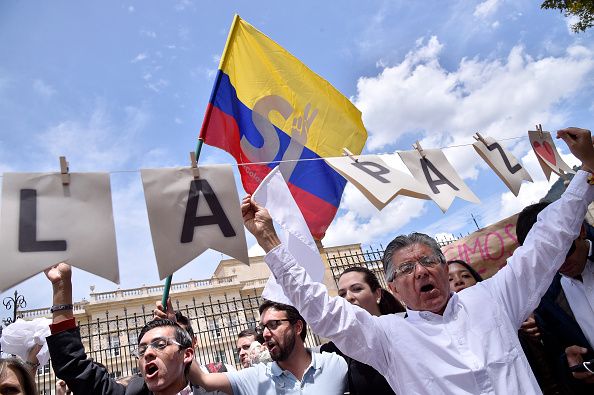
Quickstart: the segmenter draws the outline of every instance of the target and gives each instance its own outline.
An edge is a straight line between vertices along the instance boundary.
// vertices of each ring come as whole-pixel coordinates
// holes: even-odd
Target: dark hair
[[[447,262],[448,265],[453,264],[459,264],[461,265],[472,275],[476,282],[480,282],[484,280],[483,279],[481,275],[473,268],[466,262],[462,260],[455,260],[457,259],[448,261]]]
[[[403,305],[389,292],[386,289],[382,288],[376,275],[372,271],[365,267],[359,266],[354,266],[346,269],[342,272],[339,278],[346,274],[346,273],[355,272],[363,274],[363,278],[365,282],[370,288],[373,293],[378,289],[381,289],[380,302],[378,306],[381,315],[397,313],[406,311]]]
[[[182,314],[181,311],[175,311],[175,315],[177,324],[187,331],[191,339],[193,339],[195,335],[192,327],[190,319]]]
[[[395,252],[410,245],[418,244],[422,244],[432,249],[434,253],[441,262],[445,264],[446,260],[445,257],[439,245],[436,240],[426,234],[414,232],[408,235],[399,235],[390,242],[386,248],[382,260],[384,267],[386,281],[390,282],[394,280],[395,272],[395,268],[392,263],[392,258]]]
[[[302,326],[303,328],[300,335],[302,340],[305,341],[307,333],[307,325],[304,319],[300,314],[296,308],[290,305],[285,304],[269,300],[265,300],[259,307],[259,312],[261,316],[264,311],[270,308],[274,309],[278,311],[284,311],[290,323],[293,324],[298,321],[302,321]]]
[[[159,327],[169,326],[175,328],[175,340],[179,343],[181,348],[191,348],[192,344],[192,340],[188,332],[175,322],[171,320],[167,319],[156,319],[147,323],[141,330],[138,337],[138,342],[140,342],[145,333],[152,329]]]
[[[263,342],[264,344],[264,339],[262,333],[258,332],[255,328],[248,328],[243,330],[238,334],[237,339],[245,337],[253,336],[255,340],[262,344]]]
[[[537,217],[540,212],[550,204],[549,202],[541,202],[539,203],[533,204],[525,207],[519,214],[517,219],[516,228],[516,233],[519,245],[523,245],[524,242],[529,232],[533,226],[537,221]]]
[[[6,369],[12,369],[16,375],[20,384],[21,384],[25,395],[37,395],[36,384],[33,375],[27,368],[23,362],[16,358],[10,357],[12,358],[0,358],[0,380],[3,380],[4,373]]]

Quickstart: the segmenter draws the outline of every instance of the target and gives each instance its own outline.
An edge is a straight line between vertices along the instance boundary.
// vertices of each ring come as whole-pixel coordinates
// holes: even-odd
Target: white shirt
[[[586,183],[587,173],[579,171],[561,198],[543,211],[525,241],[508,260],[508,264],[493,277],[450,297],[443,316],[424,311],[408,311],[408,319],[393,314],[376,317],[339,297],[330,297],[324,285],[312,282],[282,244],[266,254],[265,260],[287,296],[297,308],[316,334],[330,339],[348,356],[372,366],[382,374],[397,394],[537,394],[541,392],[518,340],[517,331],[521,324],[536,307],[563,261],[570,244],[577,236],[588,205],[594,198],[594,188]]]
[[[563,275],[561,279],[561,284],[567,300],[577,322],[589,343],[594,348],[594,262],[588,260],[581,275],[583,282]],[[589,256],[592,256],[592,243],[588,240],[590,244],[590,249]]]

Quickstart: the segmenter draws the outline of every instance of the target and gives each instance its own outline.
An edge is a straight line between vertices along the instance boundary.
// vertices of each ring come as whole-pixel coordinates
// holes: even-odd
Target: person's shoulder
[[[139,395],[150,394],[148,389],[142,376],[134,375],[129,381],[126,387],[126,395]]]

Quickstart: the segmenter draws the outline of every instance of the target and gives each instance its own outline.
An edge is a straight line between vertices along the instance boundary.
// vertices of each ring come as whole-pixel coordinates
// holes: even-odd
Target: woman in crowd
[[[338,281],[338,294],[352,304],[357,305],[374,315],[378,316],[386,314],[400,313],[405,311],[404,306],[390,293],[381,287],[375,274],[365,267],[352,267],[345,270],[341,275]],[[325,352],[335,352],[344,357],[348,365],[348,381],[350,395],[367,394],[394,394],[384,377],[372,367],[347,357],[331,342],[322,345],[320,351]]]
[[[469,264],[462,260],[451,260],[447,262],[449,269],[449,278],[450,290],[456,293],[477,283],[483,281],[483,279]]]
[[[36,386],[33,377],[23,362],[16,358],[0,358],[0,395],[37,395]]]

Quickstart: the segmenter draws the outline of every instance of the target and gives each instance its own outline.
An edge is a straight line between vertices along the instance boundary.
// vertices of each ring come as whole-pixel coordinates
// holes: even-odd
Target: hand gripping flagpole
[[[169,297],[172,279],[172,274],[166,278],[162,297],[162,304],[164,311],[167,311],[167,300]],[[203,143],[203,138],[199,136],[198,140],[196,150],[195,160],[197,161],[200,155]],[[193,161],[192,165],[193,167],[197,164]]]

